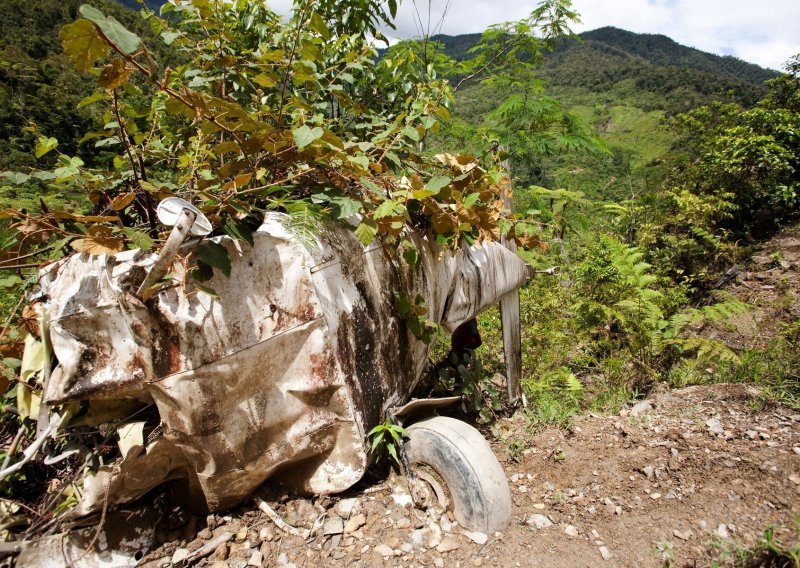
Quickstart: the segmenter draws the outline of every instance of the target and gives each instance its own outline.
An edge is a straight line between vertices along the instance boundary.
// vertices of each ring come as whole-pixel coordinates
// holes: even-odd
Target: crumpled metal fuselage
[[[217,274],[203,286],[213,289],[217,296],[201,292],[186,275],[186,263],[176,262],[172,269],[175,285],[166,287],[144,303],[133,294],[156,257],[133,250],[113,256],[74,255],[42,273],[42,289],[49,299],[50,337],[58,364],[47,383],[46,402],[134,399],[156,403],[164,433],[131,449],[116,464],[108,465],[84,481],[84,494],[77,515],[99,510],[107,492],[111,503],[130,502],[162,482],[179,480],[197,509],[222,510],[238,504],[267,479],[279,475],[297,489],[318,494],[343,491],[362,478],[370,460],[364,433],[382,420],[388,409],[407,400],[426,367],[428,346],[416,338],[394,311],[394,292],[423,296],[429,311],[428,317],[451,331],[520,286],[529,276],[529,267],[514,253],[496,242],[448,253],[417,233],[409,235],[422,253],[416,269],[392,259],[378,243],[364,248],[347,228],[325,230],[316,244],[304,244],[282,225],[283,216],[272,213],[254,236],[254,246],[224,237],[217,238],[231,257],[231,276]]]

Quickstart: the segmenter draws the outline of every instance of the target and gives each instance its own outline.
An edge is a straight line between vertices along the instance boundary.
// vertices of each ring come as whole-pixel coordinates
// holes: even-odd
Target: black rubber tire
[[[407,428],[408,437],[405,447],[412,470],[429,467],[439,476],[446,486],[455,518],[461,526],[471,531],[478,531],[489,534],[505,529],[511,522],[511,496],[505,473],[489,445],[478,430],[463,422],[452,418],[438,416],[417,422]]]

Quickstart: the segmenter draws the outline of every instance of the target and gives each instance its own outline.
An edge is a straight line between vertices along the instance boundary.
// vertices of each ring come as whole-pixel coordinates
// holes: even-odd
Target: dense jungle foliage
[[[393,19],[396,2],[297,2],[288,22],[260,3],[196,0],[167,3],[160,13],[147,7],[137,14],[107,0],[80,7],[78,0],[11,0],[0,7],[0,198],[5,209],[0,281],[3,292],[3,470],[34,437],[42,376],[19,374],[25,337],[37,333],[37,314],[23,305],[38,266],[76,251],[97,254],[158,247],[165,235],[152,216],[156,202],[174,194],[195,202],[212,221],[215,233],[247,240],[265,209],[289,212],[301,233],[361,215],[354,231],[365,244],[378,237],[409,265],[418,259],[402,232],[408,225],[427,232],[447,249],[506,236],[516,240],[524,257],[541,272],[522,292],[524,390],[531,424],[568,423],[572,414],[587,407],[611,410],[647,392],[659,380],[680,384],[733,379],[762,383],[773,398],[800,406],[796,323],[766,352],[740,352],[691,332],[705,321],[720,321],[749,307],[716,291],[715,283],[757,240],[796,220],[800,179],[800,58],[790,60],[783,75],[682,47],[667,39],[603,28],[563,42],[576,15],[567,0],[547,0],[525,21],[492,27],[481,36],[400,42],[378,55],[372,36]],[[481,422],[509,410],[494,376],[502,371],[499,316],[491,311],[480,318],[485,345],[455,364],[463,378],[463,392]],[[200,245],[192,276],[200,282],[231,265],[220,248],[208,243]],[[404,314],[426,339],[438,332],[415,306]],[[513,179],[514,211],[507,211],[502,199],[511,193],[506,169]],[[440,368],[440,386],[453,385],[453,371]],[[0,485],[9,496],[31,484]],[[15,480],[43,465],[33,461]]]

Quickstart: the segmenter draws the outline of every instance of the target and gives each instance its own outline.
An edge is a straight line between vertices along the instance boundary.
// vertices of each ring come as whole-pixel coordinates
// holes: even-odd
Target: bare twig
[[[16,453],[20,442],[26,430],[26,429],[23,425],[18,431],[13,440],[8,450],[5,458],[0,469],[3,470],[7,468],[12,456]]]
[[[55,428],[60,420],[60,416],[54,413],[51,417],[50,421],[46,429],[36,439],[30,446],[23,451],[23,459],[11,466],[0,470],[0,481],[12,474],[18,471],[36,455]]]
[[[290,525],[281,519],[281,518],[263,499],[255,498],[255,501],[261,511],[265,513],[275,524],[282,531],[295,536],[299,536],[305,540],[310,536],[310,531],[307,529],[299,529]]]

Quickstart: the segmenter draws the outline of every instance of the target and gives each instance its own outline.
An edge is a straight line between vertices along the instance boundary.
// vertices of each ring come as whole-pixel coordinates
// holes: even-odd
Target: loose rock
[[[488,539],[488,535],[484,533],[475,531],[476,532],[464,531],[464,535],[471,540],[477,544],[482,545],[486,543]]]
[[[533,514],[526,520],[527,524],[537,529],[541,529],[549,527],[553,524],[551,520],[547,517],[543,515],[539,514]]]

